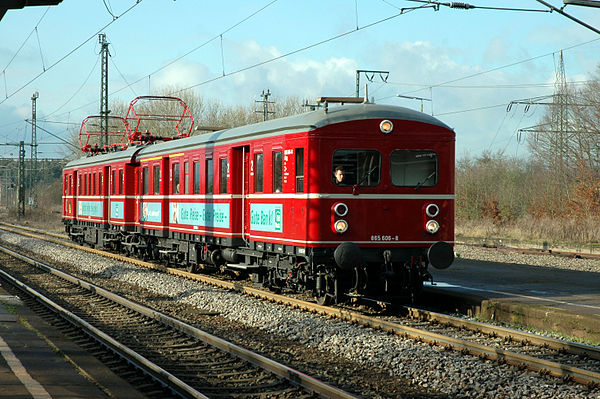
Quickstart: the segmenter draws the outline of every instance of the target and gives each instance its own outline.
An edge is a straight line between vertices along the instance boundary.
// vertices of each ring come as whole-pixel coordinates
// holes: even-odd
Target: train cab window
[[[156,164],[153,168],[153,194],[160,194],[160,166]]]
[[[99,172],[98,177],[98,189],[99,195],[103,195],[104,194],[103,189],[103,176],[102,172]]]
[[[332,183],[339,186],[376,186],[380,183],[381,167],[381,155],[378,150],[358,149],[342,149],[334,151],[333,155],[332,170]]]
[[[437,169],[438,158],[436,152],[429,150],[393,150],[390,156],[390,165],[391,181],[393,185],[405,187],[428,187],[435,186],[438,180]]]
[[[296,148],[295,151],[295,192],[304,192],[304,148]]]
[[[174,164],[173,163],[172,172],[172,193],[175,194],[179,194],[180,190],[180,177],[179,164],[178,163]]]
[[[281,151],[277,151],[272,153],[272,164],[273,172],[272,170],[273,182],[273,192],[278,193],[282,192],[283,180],[283,156]]]
[[[184,165],[184,182],[183,186],[182,193],[189,193],[189,166],[188,162],[185,162]]]
[[[71,175],[69,175],[68,190],[68,195],[72,195],[73,193],[73,176]]]
[[[87,195],[88,193],[88,176],[86,173],[84,176],[84,190],[83,195]]]
[[[123,188],[124,186],[124,174],[123,170],[119,170],[119,194],[124,194]]]
[[[221,158],[219,162],[219,187],[220,193],[227,193],[227,158]]]
[[[208,194],[213,194],[214,173],[213,168],[213,160],[211,159],[207,159],[206,162],[206,179],[205,181],[206,185],[205,189],[206,187],[205,193]]]
[[[149,168],[145,166],[142,170],[142,194],[144,195],[148,195],[149,193]]]
[[[193,162],[193,194],[199,194],[200,190],[200,166],[199,162]]]
[[[263,153],[256,153],[254,156],[254,192],[263,192]]]

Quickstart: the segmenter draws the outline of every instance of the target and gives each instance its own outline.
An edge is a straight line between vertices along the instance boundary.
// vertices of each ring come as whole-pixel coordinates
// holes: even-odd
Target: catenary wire
[[[13,96],[28,86],[55,66],[59,64],[70,56],[82,47],[88,42],[94,38],[101,32],[111,25],[117,20],[121,17],[129,12],[144,0],[137,0],[134,4],[114,19],[105,25],[96,32],[74,48],[43,71],[34,77],[29,81],[13,92],[9,95],[7,94],[5,99],[0,101],[0,105]]]

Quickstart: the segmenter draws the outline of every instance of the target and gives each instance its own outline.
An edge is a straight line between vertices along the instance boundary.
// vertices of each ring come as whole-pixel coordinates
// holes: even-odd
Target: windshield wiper
[[[357,185],[358,186],[362,185],[371,175],[377,168],[379,166],[374,166],[372,169],[367,172],[363,178]]]
[[[434,176],[435,176],[436,172],[435,170],[423,180],[418,183],[417,184],[414,189],[415,190],[417,190],[430,179]]]
[[[378,167],[379,166],[374,166],[372,169],[367,172],[360,182],[359,182],[353,186],[353,195],[358,195],[357,190],[357,188],[365,182]]]

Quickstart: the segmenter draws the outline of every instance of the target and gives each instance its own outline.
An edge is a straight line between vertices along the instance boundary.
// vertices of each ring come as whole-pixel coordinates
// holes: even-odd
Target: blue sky
[[[438,11],[428,8],[399,14],[400,9],[422,5],[405,0],[251,1],[133,0],[65,0],[57,7],[33,7],[9,11],[0,22],[0,142],[31,141],[31,127],[23,120],[31,117],[31,95],[38,90],[37,113],[40,127],[63,137],[87,116],[99,114],[100,73],[98,31],[105,33],[110,44],[109,98],[125,102],[167,85],[184,88],[193,87],[197,94],[229,104],[247,105],[258,99],[262,90],[268,88],[277,97],[296,96],[312,100],[320,96],[353,96],[357,69],[390,71],[386,83],[375,76],[372,83],[361,75],[361,84],[368,83],[369,95],[378,102],[420,109],[422,102],[395,97],[399,94],[433,99],[423,102],[424,112],[432,113],[457,131],[457,158],[469,154],[475,156],[486,150],[503,151],[508,155],[527,156],[527,147],[517,141],[516,130],[537,124],[545,108],[533,105],[525,114],[523,106],[515,106],[507,113],[507,103],[514,100],[552,94],[559,51],[563,48],[567,79],[575,83],[590,79],[600,64],[600,36],[557,13],[500,11],[483,9],[461,10],[442,7]],[[476,6],[515,7],[546,10],[537,0],[504,1],[478,0],[469,2]],[[600,9],[569,6],[564,10],[600,30]],[[41,144],[38,158],[61,156],[64,145]],[[57,139],[38,129],[39,143],[57,143]],[[14,147],[0,146],[0,157],[17,156]],[[561,0],[552,0],[553,6],[562,7]]]

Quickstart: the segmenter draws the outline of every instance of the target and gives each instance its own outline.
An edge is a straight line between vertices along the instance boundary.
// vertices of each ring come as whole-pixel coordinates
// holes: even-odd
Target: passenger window
[[[206,184],[206,188],[205,193],[208,194],[213,194],[213,180],[214,176],[213,165],[213,160],[211,159],[207,159],[206,162],[206,172],[205,170],[206,176],[206,181],[205,179]]]
[[[182,193],[188,193],[189,191],[189,166],[188,162],[185,162],[184,165],[184,182],[183,186]]]
[[[123,194],[125,192],[123,191],[124,185],[124,174],[123,170],[119,170],[119,194]]]
[[[263,153],[256,153],[254,157],[254,192],[263,192]]]
[[[149,193],[149,169],[148,167],[144,167],[142,171],[142,194],[144,195],[148,195]]]
[[[87,195],[88,193],[88,176],[86,173],[84,176],[84,193],[82,194]]]
[[[153,168],[153,194],[160,194],[160,166],[156,164]]]
[[[335,151],[333,155],[332,172],[332,181],[335,185],[342,186],[376,186],[380,183],[381,165],[381,155],[377,150],[357,149],[341,149]]]
[[[220,193],[227,193],[227,166],[228,168],[227,158],[221,158],[220,160],[220,164],[219,169],[220,167],[219,179]]]
[[[283,172],[283,157],[281,151],[276,151],[278,152],[273,152],[272,156],[273,180],[273,192],[278,193],[282,192]]]
[[[296,180],[295,188],[296,192],[304,192],[304,148],[295,148],[295,182]]]
[[[116,184],[116,171],[113,170],[111,173],[111,194],[116,194],[115,190]]]
[[[199,194],[200,190],[199,191],[200,183],[200,179],[199,181],[200,173],[200,167],[199,162],[194,162],[193,165],[193,194]]]
[[[173,165],[172,170],[172,193],[175,194],[179,194],[180,190],[180,178],[179,169],[179,165],[178,163]]]
[[[405,187],[429,187],[434,186],[438,183],[437,168],[437,155],[434,151],[428,150],[393,150],[390,156],[390,167],[391,181],[393,185]]]

